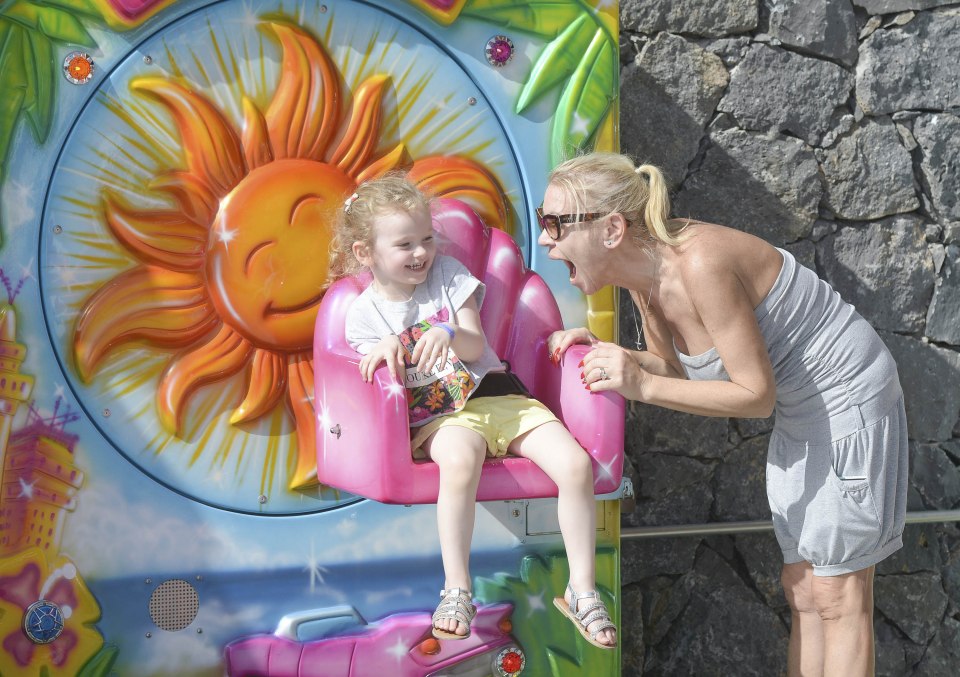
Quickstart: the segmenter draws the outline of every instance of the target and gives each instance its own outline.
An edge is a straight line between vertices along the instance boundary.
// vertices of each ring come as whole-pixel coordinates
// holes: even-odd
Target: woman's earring
[[[608,240],[609,241],[605,241],[605,245],[609,247],[610,246],[612,246],[613,242]]]

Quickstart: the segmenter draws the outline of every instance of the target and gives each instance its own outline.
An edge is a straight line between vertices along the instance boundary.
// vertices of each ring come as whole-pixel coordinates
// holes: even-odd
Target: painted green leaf
[[[516,112],[521,113],[542,95],[556,84],[570,76],[580,64],[582,56],[594,37],[595,25],[587,14],[583,14],[552,41],[548,44],[533,67],[517,101]]]
[[[26,32],[27,38],[24,42],[23,57],[23,66],[27,84],[23,105],[23,109],[33,129],[38,143],[44,143],[50,130],[53,112],[53,100],[56,84],[55,78],[57,74],[52,43],[46,36],[36,31]]]
[[[0,73],[5,74],[0,80],[0,163],[5,164],[11,138],[22,107],[26,89],[26,78],[23,68],[22,52],[24,30],[20,27],[0,20]]]
[[[103,15],[96,3],[92,0],[34,0],[33,4],[40,6],[53,7],[58,7],[69,11],[74,14],[80,14],[90,18],[101,19]]]
[[[87,661],[77,674],[77,677],[105,677],[109,674],[117,657],[119,652],[117,648],[113,646],[107,645],[100,649],[91,659]]]
[[[39,30],[56,41],[87,46],[95,46],[95,42],[77,18],[67,12],[56,7],[37,5],[25,2],[17,2],[3,10],[3,16],[28,28]]]
[[[608,35],[601,29],[597,29],[590,45],[575,73],[570,78],[561,95],[551,134],[551,159],[555,165],[577,150],[586,146],[593,138],[611,104],[617,75],[618,56]]]
[[[521,3],[516,0],[473,0],[466,5],[460,14],[488,21],[516,30],[550,37],[554,36],[584,12],[583,7],[576,3],[554,0],[535,0]]]

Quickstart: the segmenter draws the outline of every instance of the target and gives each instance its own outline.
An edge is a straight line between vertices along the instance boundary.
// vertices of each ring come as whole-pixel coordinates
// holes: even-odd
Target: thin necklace
[[[641,323],[639,322],[637,310],[637,305],[631,298],[631,304],[634,323],[637,334],[636,347],[637,350],[644,350],[646,346]],[[649,310],[653,291],[658,273],[662,255],[657,257],[657,260],[653,276],[652,277],[646,305],[647,310]]]

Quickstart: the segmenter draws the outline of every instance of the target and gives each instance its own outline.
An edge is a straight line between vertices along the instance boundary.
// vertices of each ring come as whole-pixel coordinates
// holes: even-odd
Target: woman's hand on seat
[[[547,344],[550,360],[555,364],[559,364],[561,358],[569,347],[578,344],[597,346],[600,340],[586,328],[582,327],[572,329],[559,330],[552,333],[548,339]]]

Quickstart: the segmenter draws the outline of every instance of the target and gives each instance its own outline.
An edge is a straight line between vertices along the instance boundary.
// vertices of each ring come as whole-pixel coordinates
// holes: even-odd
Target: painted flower
[[[103,638],[93,625],[101,616],[98,604],[78,574],[74,565],[63,556],[49,562],[39,548],[31,548],[0,560],[0,675],[44,674],[73,675],[103,646]],[[59,637],[49,644],[35,644],[25,634],[22,627],[25,612],[29,606],[42,598],[57,605],[64,619],[64,627]]]

